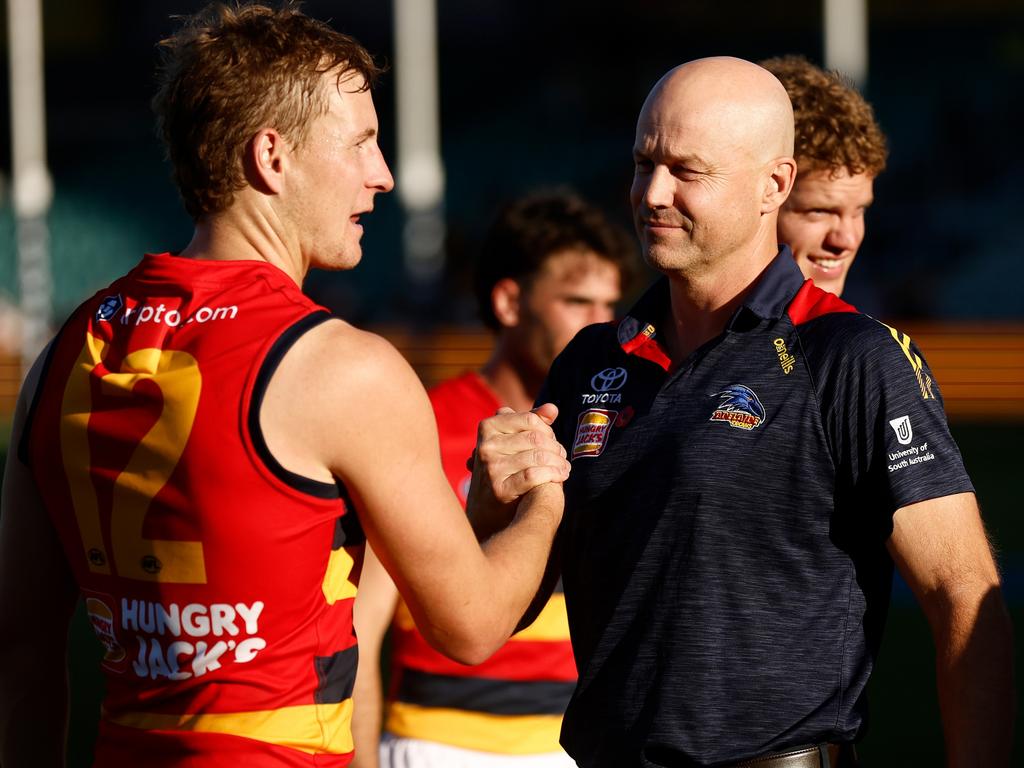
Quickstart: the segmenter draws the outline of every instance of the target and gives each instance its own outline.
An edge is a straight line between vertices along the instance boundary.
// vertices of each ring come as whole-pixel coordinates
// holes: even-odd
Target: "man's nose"
[[[366,186],[374,189],[379,192],[390,192],[394,187],[394,180],[389,168],[382,154],[378,148],[377,155],[377,161],[373,166],[372,171],[368,176]]]
[[[859,222],[847,217],[840,217],[837,223],[830,230],[826,244],[835,251],[857,250],[863,238],[863,229]]]
[[[653,209],[670,207],[673,201],[674,191],[673,177],[665,166],[655,166],[647,180],[647,185],[643,195],[643,201],[649,208]]]

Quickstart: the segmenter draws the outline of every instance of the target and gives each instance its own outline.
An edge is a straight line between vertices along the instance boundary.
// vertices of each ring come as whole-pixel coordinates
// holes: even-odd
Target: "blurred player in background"
[[[431,643],[465,662],[481,661],[508,639],[536,592],[561,512],[561,482],[569,468],[548,427],[554,408],[490,419],[481,429],[480,455],[505,465],[473,499],[489,509],[522,495],[511,523],[481,547],[442,471],[430,401],[409,365],[385,341],[333,318],[299,291],[309,268],[350,269],[361,260],[362,218],[394,184],[377,144],[377,119],[369,89],[379,69],[359,43],[285,4],[279,11],[258,5],[214,5],[190,18],[165,42],[162,84],[154,103],[182,198],[195,223],[194,238],[180,254],[147,255],[135,269],[79,307],[31,371],[18,402],[0,515],[0,760],[5,768],[63,766],[67,705],[66,659],[68,623],[79,592],[101,643],[106,690],[94,765],[202,768],[344,766],[352,759],[351,698],[357,655],[351,611],[365,539],[371,540]]]
[[[448,768],[452,766],[574,766],[558,743],[561,720],[576,680],[562,594],[554,594],[535,622],[479,666],[469,667],[450,661],[431,649],[416,629],[391,580],[368,551],[355,609],[356,627],[363,659],[357,678],[354,724],[358,768],[376,767],[381,727],[381,681],[377,661],[382,638],[391,624],[391,688],[386,707],[380,763],[391,768]],[[625,232],[608,222],[602,213],[573,194],[548,193],[526,197],[506,207],[490,227],[478,260],[475,283],[479,310],[484,323],[496,334],[493,354],[480,372],[469,372],[436,386],[429,393],[440,435],[443,467],[454,490],[465,504],[470,478],[466,463],[475,443],[478,423],[505,404],[519,410],[530,409],[555,356],[585,325],[608,322],[631,273],[634,248]]]
[[[798,172],[794,188],[779,213],[778,228],[779,242],[789,245],[803,274],[821,288],[838,296],[842,294],[847,275],[865,235],[865,211],[873,203],[873,181],[885,169],[887,154],[886,141],[870,106],[856,88],[837,73],[823,71],[802,57],[792,55],[764,60],[759,64],[774,74],[786,88],[793,105],[795,125],[795,156]]]

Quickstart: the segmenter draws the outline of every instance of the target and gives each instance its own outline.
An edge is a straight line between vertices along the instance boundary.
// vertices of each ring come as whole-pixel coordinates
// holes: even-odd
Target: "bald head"
[[[758,163],[766,162],[774,158],[792,156],[794,141],[794,122],[791,102],[784,87],[770,72],[751,62],[731,57],[715,57],[695,60],[674,68],[661,78],[647,97],[640,115],[640,123],[672,133],[694,131],[710,152],[720,149],[728,154],[739,153]]]
[[[633,150],[635,169],[631,200],[643,254],[650,264],[664,272],[719,285],[723,274],[741,282],[749,269],[756,275],[777,253],[776,227],[778,211],[791,190],[797,167],[793,159],[794,125],[791,102],[782,84],[769,71],[744,60],[723,57],[697,60],[672,69],[654,86],[640,113]]]

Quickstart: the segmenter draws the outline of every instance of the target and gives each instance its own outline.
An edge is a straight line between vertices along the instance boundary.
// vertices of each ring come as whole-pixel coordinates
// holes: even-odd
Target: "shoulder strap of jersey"
[[[287,352],[305,333],[332,318],[328,311],[316,311],[303,317],[284,330],[271,347],[261,365],[253,387],[247,420],[249,432],[257,455],[274,475],[291,487],[318,498],[333,499],[341,496],[337,483],[329,483],[299,475],[283,467],[269,449],[261,428],[259,415],[266,390],[273,375]]]

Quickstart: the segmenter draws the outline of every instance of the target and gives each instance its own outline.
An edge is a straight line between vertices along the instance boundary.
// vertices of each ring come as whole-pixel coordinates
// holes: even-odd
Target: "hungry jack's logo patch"
[[[104,650],[102,665],[117,671],[122,671],[127,655],[117,636],[115,614],[111,607],[114,602],[108,595],[105,600],[98,597],[90,596],[85,599],[86,611],[91,625]]]
[[[602,409],[589,409],[580,413],[572,450],[572,459],[587,456],[597,457],[602,453],[606,445],[610,429],[615,422],[619,411]]]

